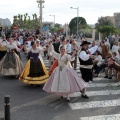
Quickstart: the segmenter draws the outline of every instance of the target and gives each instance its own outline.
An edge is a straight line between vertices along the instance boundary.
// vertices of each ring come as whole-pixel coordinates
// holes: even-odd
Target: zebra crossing
[[[120,82],[117,82],[113,80],[105,79],[103,75],[99,76],[101,77],[95,78],[93,79],[93,83],[89,83],[87,86],[87,95],[91,98],[88,100],[84,99],[80,97],[81,95],[81,93],[79,92],[75,93],[71,95],[70,94],[71,100],[68,104],[69,107],[73,112],[78,113],[77,117],[79,118],[75,120],[120,120],[120,110],[119,112],[120,106]],[[45,66],[47,66],[48,71],[49,69],[49,63],[47,59],[46,58],[42,58],[44,59]],[[77,64],[78,66],[76,70],[79,75],[80,75],[79,65],[79,61],[77,61]]]

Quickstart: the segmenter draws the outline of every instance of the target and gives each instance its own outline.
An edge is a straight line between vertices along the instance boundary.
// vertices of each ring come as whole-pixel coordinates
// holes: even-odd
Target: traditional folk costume
[[[21,43],[19,41],[15,40],[14,41],[13,43],[16,44],[19,49],[21,48]],[[20,52],[16,51],[15,50],[16,54],[20,57],[21,60],[21,57]]]
[[[7,51],[7,47],[8,41],[6,40],[2,40],[2,42],[0,44],[0,60],[4,57]]]
[[[82,75],[82,79],[83,78],[85,82],[88,82],[93,80],[93,75],[92,71],[93,65],[93,60],[91,59],[89,54],[88,54],[87,50],[84,49],[82,48],[79,55],[80,66],[80,70]],[[97,50],[98,47],[96,46],[94,47],[93,47],[90,49],[88,51],[92,54],[93,53]],[[82,46],[86,44],[90,44],[90,42],[84,41],[83,42],[81,45]]]
[[[20,75],[23,69],[23,65],[22,62],[19,57],[15,52],[16,51],[20,50],[19,49],[14,43],[10,44],[9,42],[7,45],[7,52],[5,56],[0,62],[0,73],[4,75],[13,75],[17,76]]]
[[[50,76],[54,70],[58,65],[58,60],[57,59],[55,60],[54,61],[51,67],[50,66],[49,75]],[[59,46],[59,50],[60,52],[60,48],[62,45]],[[63,45],[65,48],[66,50],[66,45]],[[49,48],[49,55],[50,53],[50,46]],[[52,45],[52,47],[53,47],[53,46]],[[72,60],[72,59],[71,58],[71,60]]]
[[[39,53],[41,52],[41,49],[40,48],[36,48],[36,50],[33,50],[33,48],[29,51],[30,53],[30,58],[27,63],[19,79],[21,81],[25,83],[26,84],[33,84],[37,85],[45,83],[48,79],[49,76],[45,66],[42,60],[41,61],[41,57]]]
[[[51,52],[53,56],[57,59],[58,59],[58,65],[53,72],[46,83],[43,88],[43,90],[49,93],[53,93],[61,96],[66,96],[67,94],[67,96],[72,93],[79,92],[85,88],[86,84],[84,81],[76,72],[70,65],[71,64],[68,64],[72,57],[70,55],[66,54],[65,53],[62,57],[61,54],[57,53],[52,49],[52,51]]]

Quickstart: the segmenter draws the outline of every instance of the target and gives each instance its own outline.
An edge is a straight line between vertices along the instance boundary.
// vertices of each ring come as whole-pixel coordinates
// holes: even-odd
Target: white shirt
[[[8,42],[7,40],[3,41],[2,40],[1,45],[2,47],[7,46]]]
[[[79,56],[83,61],[87,61],[90,57],[91,56],[84,51],[81,51]],[[98,46],[95,46],[89,49],[88,50],[92,55],[98,48]]]
[[[118,53],[119,46],[113,45],[112,50],[112,52],[114,52]]]
[[[8,43],[7,45],[8,51],[13,49],[17,49],[15,50],[19,51],[19,49],[16,44],[12,43],[13,44]]]
[[[67,44],[66,45],[66,49],[67,53],[71,53],[71,44],[69,43]]]
[[[107,40],[104,44],[106,45],[108,49],[110,48],[110,44]]]
[[[103,62],[102,56],[100,55],[99,55],[95,57],[95,61],[96,60],[99,62],[97,64],[98,66],[101,65],[102,61]]]
[[[118,55],[116,56],[120,62],[120,54],[116,54]]]
[[[12,42],[18,46],[22,45],[21,44],[19,41],[15,40],[16,41]]]
[[[24,39],[23,41],[23,36],[20,36],[19,38],[19,42],[21,43],[22,46]]]
[[[81,51],[79,56],[83,61],[87,61],[90,57],[90,55],[88,53],[87,55],[85,51]]]
[[[99,45],[98,50],[101,54],[102,52],[102,47],[100,46]]]

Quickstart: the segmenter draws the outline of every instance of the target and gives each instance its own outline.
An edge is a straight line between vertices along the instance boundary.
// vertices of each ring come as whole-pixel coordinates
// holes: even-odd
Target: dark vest
[[[90,57],[87,61],[83,61],[79,56],[80,65],[93,65],[93,61]],[[83,49],[80,51],[85,51],[87,55],[87,52]]]

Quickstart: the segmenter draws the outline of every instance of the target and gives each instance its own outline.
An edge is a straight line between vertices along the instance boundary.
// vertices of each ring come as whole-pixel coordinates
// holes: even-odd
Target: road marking
[[[111,115],[104,115],[98,116],[84,117],[80,118],[80,120],[120,120],[120,114],[115,114]]]
[[[95,96],[108,95],[118,95],[116,94],[120,95],[120,90],[107,90],[103,91],[90,91],[85,93],[89,96]],[[79,92],[77,92],[72,94],[71,93],[70,97],[76,97],[81,96],[81,93]]]
[[[87,85],[88,89],[90,87],[120,87],[120,82],[116,83],[92,83]]]
[[[97,101],[86,102],[74,103],[69,103],[69,107],[70,106],[72,110],[83,109],[95,108],[106,107],[120,106],[120,99],[116,99],[118,100],[111,100]]]

